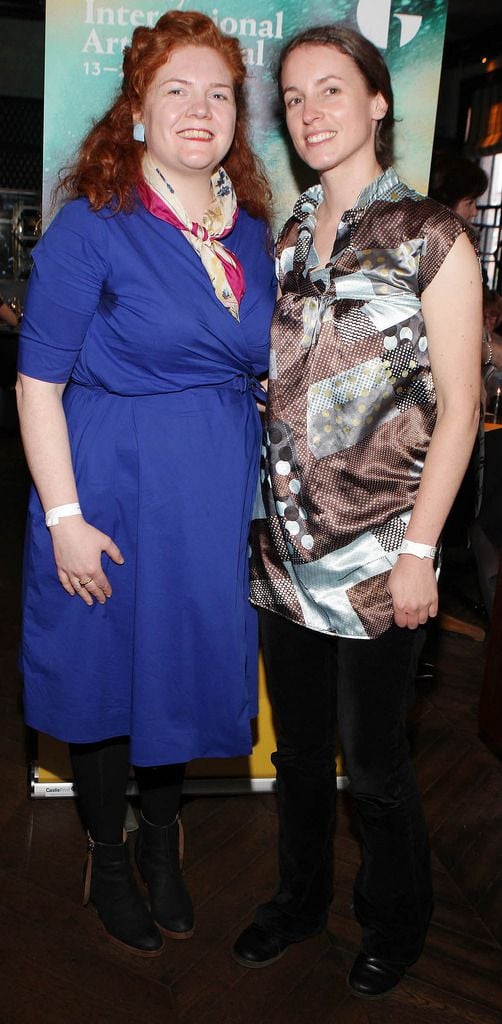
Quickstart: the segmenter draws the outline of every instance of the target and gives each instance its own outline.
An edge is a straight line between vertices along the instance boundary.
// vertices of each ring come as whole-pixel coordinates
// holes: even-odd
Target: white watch
[[[422,559],[427,558],[434,559],[436,555],[437,547],[410,541],[405,538],[402,542],[398,554],[410,554]]]

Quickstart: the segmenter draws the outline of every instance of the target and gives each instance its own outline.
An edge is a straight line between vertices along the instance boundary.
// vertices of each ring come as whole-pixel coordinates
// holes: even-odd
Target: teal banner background
[[[216,2],[133,3],[128,7],[116,0],[46,0],[46,51],[44,152],[44,222],[50,215],[50,195],[60,169],[68,164],[94,119],[101,115],[120,86],[122,50],[137,25],[153,25],[161,14],[170,9],[196,9],[208,14],[224,32],[239,37],[249,74],[248,98],[254,146],[266,164],[274,190],[277,225],[285,220],[301,187],[309,181],[295,175],[282,124],[271,71],[283,42],[305,27],[338,20],[362,32],[380,48],[391,71],[396,101],[395,164],[402,178],[421,191],[427,190],[448,0],[329,0],[325,3],[313,0],[221,0]]]

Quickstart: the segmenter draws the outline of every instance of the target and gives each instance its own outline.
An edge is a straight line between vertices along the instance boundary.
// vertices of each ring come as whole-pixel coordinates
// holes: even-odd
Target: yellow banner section
[[[198,778],[209,783],[212,779],[224,781],[217,787],[220,792],[225,789],[224,780],[269,780],[271,790],[275,777],[275,770],[270,759],[271,755],[276,748],[275,732],[271,707],[267,692],[264,666],[260,655],[259,668],[259,715],[253,724],[253,750],[251,756],[229,759],[202,759],[191,762],[187,771],[187,780],[195,782]],[[72,783],[72,774],[67,745],[44,734],[40,733],[38,737],[38,764],[35,770],[35,775],[40,791],[35,786],[34,795],[45,796],[72,795],[58,791],[58,783]],[[339,777],[343,775],[340,758],[337,758],[337,772]],[[206,785],[204,791],[210,790],[210,786]],[[190,792],[195,788],[189,785]]]
[[[259,674],[259,716],[253,724],[254,743],[251,756],[229,759],[202,759],[191,762],[187,774],[189,778],[238,778],[246,779],[261,778],[274,780],[275,771],[269,757],[275,749],[275,734],[273,725],[271,708],[267,693],[263,663],[260,657]],[[40,783],[54,783],[72,780],[71,766],[66,745],[44,734],[39,734],[38,743],[38,767],[37,778]]]

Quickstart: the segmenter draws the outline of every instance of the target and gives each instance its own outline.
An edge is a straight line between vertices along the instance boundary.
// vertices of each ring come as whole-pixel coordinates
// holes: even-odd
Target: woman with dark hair
[[[35,485],[30,502],[25,560],[23,648],[26,719],[31,726],[69,742],[79,803],[90,836],[86,892],[95,905],[109,937],[142,956],[157,956],[164,946],[161,931],[178,939],[193,934],[193,909],[180,870],[181,829],[178,813],[185,763],[193,758],[241,755],[251,750],[250,720],[256,713],[257,625],[248,601],[248,533],[258,466],[260,420],[255,401],[268,358],[269,327],[276,285],[268,247],[269,185],[247,142],[243,92],[245,70],[237,40],[223,36],[205,14],[171,11],[152,28],[138,27],[125,51],[123,90],[111,108],[90,132],[61,187],[70,197],[36,248],[20,346],[18,395],[23,441]],[[135,859],[149,890],[150,910],[135,887],[123,832],[129,761],[135,766],[142,811]]]
[[[425,622],[437,614],[436,550],[443,525],[467,464],[478,424],[481,324],[481,283],[478,263],[464,220],[403,184],[389,165],[393,116],[391,83],[384,61],[372,43],[339,25],[311,29],[294,38],[282,53],[278,77],[289,132],[298,155],[319,174],[320,183],[302,194],[279,237],[277,255],[280,293],[273,322],[261,492],[252,526],[252,599],[259,608],[265,665],[277,726],[276,770],[279,813],[279,887],[235,944],[234,955],[241,965],[259,969],[283,956],[290,943],[305,939],[325,928],[333,890],[333,836],[336,792],[335,733],[338,726],[346,773],[358,813],[363,859],[354,884],[354,911],[362,927],[362,948],[348,976],[349,989],[357,996],[376,999],[390,991],[421,952],[432,907],[428,838],[406,738],[406,719]]]
[[[486,191],[488,184],[488,178],[483,169],[474,160],[440,152],[433,159],[431,169],[429,192],[430,196],[451,209],[465,220],[471,222],[477,214],[477,199]]]

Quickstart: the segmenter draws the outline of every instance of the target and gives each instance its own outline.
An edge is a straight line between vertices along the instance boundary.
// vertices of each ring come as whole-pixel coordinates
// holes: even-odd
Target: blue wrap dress
[[[120,567],[103,554],[103,566],[114,592],[105,604],[88,607],[77,597],[71,598],[58,582],[49,530],[35,489],[30,498],[24,563],[22,660],[27,724],[70,742],[93,742],[116,736],[130,735],[132,764],[151,765],[244,754],[250,751],[250,720],[256,713],[257,631],[255,613],[248,603],[248,534],[257,474],[261,430],[255,400],[256,376],[266,372],[275,280],[264,224],[242,211],[225,243],[243,263],[246,287],[237,322],[218,300],[198,256],[180,232],[137,205],[132,213],[92,212],[85,200],[74,200],[60,211],[36,248],[20,343],[19,371],[46,382],[68,382],[63,398],[80,504],[87,521],[114,538],[126,560]]]

